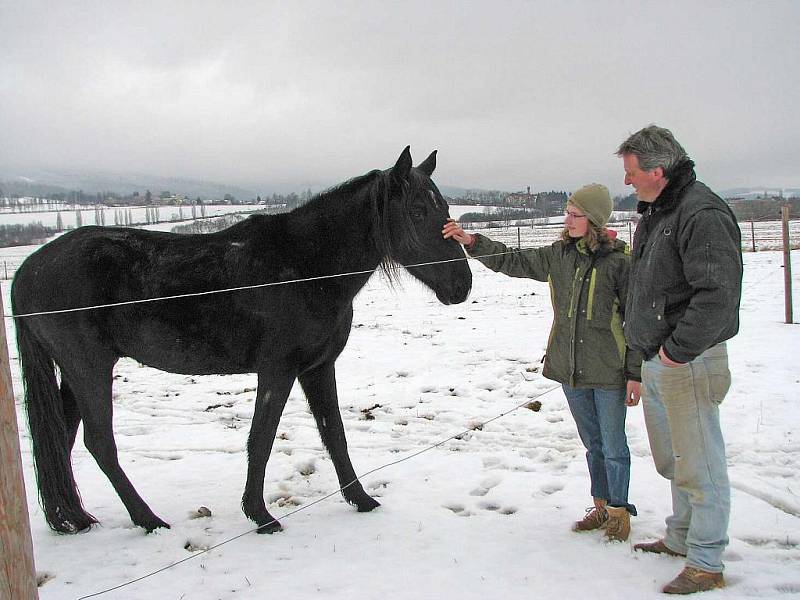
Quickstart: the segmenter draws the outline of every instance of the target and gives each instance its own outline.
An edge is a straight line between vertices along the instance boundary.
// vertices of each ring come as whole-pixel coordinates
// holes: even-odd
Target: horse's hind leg
[[[356,475],[349,457],[344,429],[338,404],[338,396],[336,387],[334,363],[331,362],[300,376],[299,380],[302,386],[317,424],[320,436],[332,459],[344,498],[361,512],[371,511],[380,504],[365,492]]]
[[[61,386],[60,386],[65,422],[68,446],[70,453],[74,445],[81,418],[79,410],[73,393],[67,382],[62,377]]]
[[[282,529],[280,523],[268,512],[264,500],[264,482],[266,466],[271,452],[281,415],[295,378],[286,372],[273,371],[269,373],[258,372],[258,386],[255,409],[248,440],[248,464],[247,479],[242,500],[243,513],[259,525],[258,533],[273,533]]]
[[[113,362],[102,366],[94,365],[85,365],[82,370],[84,376],[77,376],[76,370],[71,369],[65,370],[73,396],[84,425],[84,444],[109,480],[128,511],[134,524],[143,528],[149,532],[161,527],[169,528],[169,525],[155,515],[136,491],[119,464],[117,449],[113,434],[112,386]]]

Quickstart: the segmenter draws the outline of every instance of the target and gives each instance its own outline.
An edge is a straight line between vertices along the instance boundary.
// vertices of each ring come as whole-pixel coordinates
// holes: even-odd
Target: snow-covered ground
[[[133,223],[148,223],[147,211],[151,210],[156,211],[159,220],[175,225],[175,221],[184,221],[203,216],[210,218],[232,213],[257,211],[265,207],[257,205],[209,205],[200,206],[160,206],[148,208],[144,206],[124,207],[81,207],[78,211],[74,208],[59,210],[53,210],[38,212],[22,212],[4,211],[0,212],[0,225],[27,224],[37,222],[49,227],[56,227],[60,216],[62,227],[77,227],[77,212],[81,213],[81,225],[95,225],[99,224],[116,225],[115,214],[120,215],[120,223],[124,222],[125,213],[129,215]],[[98,222],[98,209],[102,214],[103,223]]]
[[[37,502],[15,350],[11,350],[37,571],[50,579],[39,589],[42,600],[74,599],[117,586],[188,558],[184,563],[98,597],[150,600],[300,598],[418,599],[661,598],[660,587],[682,568],[679,559],[633,553],[631,544],[660,537],[670,505],[669,486],[653,468],[640,406],[629,410],[628,431],[632,457],[631,501],[639,508],[629,543],[606,544],[600,533],[575,534],[569,528],[591,503],[583,449],[561,391],[537,372],[549,332],[551,309],[546,284],[503,277],[472,261],[474,289],[466,304],[445,307],[413,280],[394,291],[377,275],[357,298],[352,336],[337,365],[341,407],[353,462],[366,488],[383,506],[361,515],[338,495],[311,505],[338,488],[332,464],[322,447],[300,388],[291,392],[267,471],[265,491],[271,513],[281,518],[285,531],[272,535],[247,534],[205,553],[198,552],[252,529],[239,507],[246,469],[245,445],[254,402],[255,376],[190,376],[166,374],[123,359],[118,365],[114,392],[116,437],[124,469],[153,510],[173,527],[150,535],[132,526],[121,502],[80,441],[72,456],[84,506],[102,522],[88,533],[66,536],[49,531]],[[746,253],[741,333],[729,344],[734,384],[722,407],[733,491],[729,549],[725,553],[727,588],[708,597],[740,598],[800,596],[800,376],[792,358],[800,353],[799,325],[784,325],[782,255],[778,252]],[[535,398],[542,403],[538,413],[523,407],[484,425],[487,421]],[[794,293],[800,293],[800,253],[794,252]],[[210,517],[196,518],[200,506],[210,508]],[[8,337],[13,340],[13,323],[7,320]],[[6,308],[9,282],[2,282]]]

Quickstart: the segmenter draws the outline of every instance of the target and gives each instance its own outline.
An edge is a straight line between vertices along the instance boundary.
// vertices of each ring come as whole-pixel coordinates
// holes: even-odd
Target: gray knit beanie
[[[595,226],[602,227],[608,222],[613,208],[613,203],[610,196],[609,191],[606,187],[600,184],[593,183],[585,186],[576,191],[568,198],[567,202],[572,204],[582,211]]]

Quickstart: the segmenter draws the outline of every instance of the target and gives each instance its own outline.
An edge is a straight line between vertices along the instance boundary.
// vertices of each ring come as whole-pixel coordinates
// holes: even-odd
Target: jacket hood
[[[655,201],[651,203],[640,201],[637,205],[637,212],[642,214],[651,207],[655,210],[671,210],[678,204],[683,196],[684,189],[696,181],[696,175],[694,169],[695,164],[691,159],[686,158],[675,165],[665,176],[668,181],[667,185]]]
[[[626,253],[627,243],[619,239],[615,236],[609,236],[610,240],[610,244],[600,246],[593,254],[597,257],[600,257],[608,255],[614,252],[619,252]],[[583,254],[592,254],[592,253],[587,246],[584,238],[577,238],[566,242],[569,244],[573,244],[577,250]]]

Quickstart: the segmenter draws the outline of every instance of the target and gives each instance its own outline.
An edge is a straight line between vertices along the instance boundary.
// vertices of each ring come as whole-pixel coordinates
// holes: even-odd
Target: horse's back
[[[72,307],[74,301],[109,302],[137,299],[159,293],[159,287],[191,288],[195,292],[198,284],[205,281],[201,288],[206,289],[222,283],[224,269],[234,263],[237,246],[226,242],[223,236],[215,234],[199,234],[187,235],[127,228],[86,226],[67,233],[46,244],[27,258],[17,272],[11,291],[19,308],[27,310],[55,310]]]
[[[19,270],[13,285],[14,314],[20,314],[119,304],[123,305],[31,319],[29,330],[59,352],[81,352],[87,347],[118,356],[127,356],[162,370],[195,374],[252,372],[263,359],[292,352],[300,363],[315,361],[321,355],[338,354],[347,338],[353,306],[319,293],[312,284],[267,286],[268,282],[298,278],[296,255],[292,256],[281,219],[251,219],[216,234],[186,235],[107,227],[83,227],[59,237],[32,254]],[[233,287],[237,291],[218,293]]]

